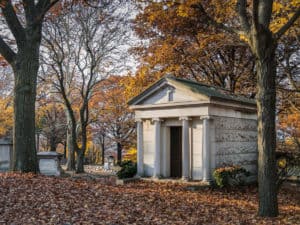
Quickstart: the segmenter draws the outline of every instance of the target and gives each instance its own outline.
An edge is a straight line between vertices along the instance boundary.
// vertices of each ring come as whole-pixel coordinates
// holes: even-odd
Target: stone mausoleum
[[[200,180],[207,181],[211,180],[213,169],[228,165],[240,165],[256,175],[257,169],[257,128],[256,105],[254,100],[241,96],[231,94],[228,90],[207,85],[188,80],[178,78],[168,75],[152,85],[140,94],[129,101],[130,108],[134,110],[137,127],[138,169],[138,175],[145,177],[166,178],[181,178],[189,180]]]

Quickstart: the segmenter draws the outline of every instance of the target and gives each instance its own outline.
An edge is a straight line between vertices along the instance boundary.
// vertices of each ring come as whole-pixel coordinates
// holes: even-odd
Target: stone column
[[[161,121],[159,118],[155,118],[152,120],[154,123],[154,127],[155,131],[154,138],[155,153],[154,164],[154,168],[153,177],[155,178],[159,178],[161,174],[160,175],[161,171],[161,136],[160,138],[161,132]]]
[[[143,121],[141,119],[137,119],[139,120],[136,120],[137,130],[137,175],[142,177],[144,174],[144,157],[143,140]]]
[[[205,181],[207,182],[211,180],[210,172],[211,168],[210,161],[211,160],[210,157],[211,152],[210,151],[210,144],[209,125],[209,116],[203,116],[201,118],[203,122],[203,140],[202,149],[203,155],[202,153],[203,165],[203,181]]]
[[[180,120],[182,120],[182,179],[187,180],[190,178],[190,153],[189,148],[190,150],[189,135],[189,118],[187,117],[181,117]]]

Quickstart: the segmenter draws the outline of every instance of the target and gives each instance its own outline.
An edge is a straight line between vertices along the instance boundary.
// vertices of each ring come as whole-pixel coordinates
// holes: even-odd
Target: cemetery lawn
[[[73,178],[56,178],[30,174],[0,173],[0,224],[20,224],[24,225],[35,224],[70,224],[142,224],[173,224],[191,225],[202,224],[246,224],[300,224],[300,187],[288,186],[282,188],[279,194],[279,200],[280,216],[272,219],[262,219],[257,216],[257,188],[253,186],[230,190],[221,190],[206,188],[201,188],[195,191],[189,191],[186,184],[160,183],[141,181],[127,184],[123,186],[116,186],[113,178],[86,179],[81,177]]]

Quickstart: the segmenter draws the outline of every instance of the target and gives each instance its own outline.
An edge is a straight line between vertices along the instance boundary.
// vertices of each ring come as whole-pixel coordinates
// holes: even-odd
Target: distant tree
[[[43,74],[52,74],[54,78],[53,86],[60,95],[64,103],[67,113],[67,117],[70,124],[69,134],[70,140],[72,146],[69,150],[73,149],[77,156],[76,163],[76,173],[84,172],[83,162],[87,144],[87,128],[91,121],[90,102],[96,91],[95,87],[112,72],[117,70],[123,59],[124,54],[122,52],[127,40],[126,13],[126,6],[124,11],[119,11],[120,3],[117,1],[111,2],[101,2],[95,7],[89,7],[85,5],[80,5],[72,6],[63,13],[52,19],[49,23],[45,24],[45,41],[43,47],[44,52],[43,57]]]
[[[100,124],[99,126],[102,131],[111,142],[114,143],[117,149],[117,163],[121,163],[122,159],[122,150],[133,146],[135,142],[135,130],[134,115],[132,111],[128,107],[127,103],[128,99],[126,96],[124,82],[129,78],[125,76],[111,76],[99,85],[100,90],[98,94],[98,106],[100,110],[97,120]]]
[[[39,134],[46,138],[47,142],[48,149],[51,151],[56,151],[57,145],[65,142],[67,130],[67,123],[66,119],[63,105],[60,104],[55,102],[56,101],[51,101],[51,99],[43,101],[39,100],[39,106],[37,110],[37,126],[39,129]]]

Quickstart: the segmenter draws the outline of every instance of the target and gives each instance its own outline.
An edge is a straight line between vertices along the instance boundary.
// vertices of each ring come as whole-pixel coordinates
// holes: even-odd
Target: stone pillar
[[[139,120],[136,120],[137,130],[137,175],[142,177],[144,174],[144,157],[143,140],[143,121],[141,119],[137,119]]]
[[[187,180],[190,178],[190,153],[189,148],[190,150],[189,135],[189,118],[187,117],[181,117],[180,120],[182,120],[182,179]]]
[[[203,155],[202,153],[203,161],[203,181],[205,181],[207,182],[211,180],[210,169],[211,171],[210,159],[211,161],[210,156],[211,153],[210,148],[210,144],[209,125],[209,116],[203,116],[201,118],[203,122],[203,142],[202,147]]]
[[[154,122],[154,126],[155,132],[154,137],[155,149],[154,166],[153,177],[155,178],[159,178],[161,174],[161,148],[160,150],[161,144],[161,136],[160,138],[161,132],[161,120],[158,118],[154,118],[152,121]]]

